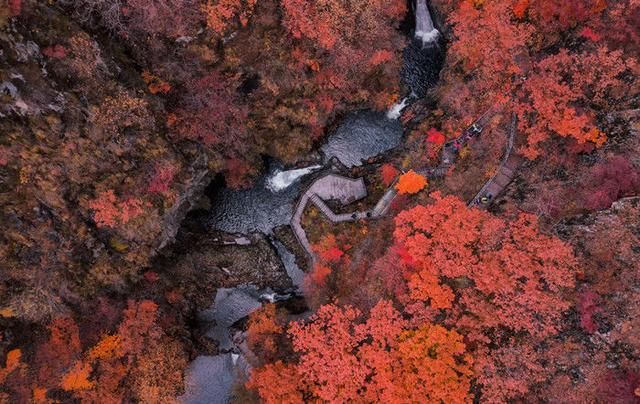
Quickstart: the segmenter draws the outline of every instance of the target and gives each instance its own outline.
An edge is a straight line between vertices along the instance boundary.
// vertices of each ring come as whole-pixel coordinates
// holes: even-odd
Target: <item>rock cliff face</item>
[[[154,95],[145,81],[138,61],[115,41],[101,40],[69,19],[70,13],[34,2],[23,8],[19,18],[0,18],[0,219],[3,229],[0,239],[0,259],[3,263],[0,273],[0,307],[19,313],[24,319],[38,321],[59,313],[81,296],[100,290],[125,290],[128,280],[135,279],[158,251],[171,243],[186,213],[200,197],[209,180],[210,157],[194,145],[178,145],[171,141],[165,124],[167,115],[163,100]]]

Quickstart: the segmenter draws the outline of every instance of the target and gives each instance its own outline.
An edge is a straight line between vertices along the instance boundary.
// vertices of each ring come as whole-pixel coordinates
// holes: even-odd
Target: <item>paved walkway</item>
[[[312,203],[333,223],[355,221],[365,219],[375,219],[384,216],[389,210],[393,201],[398,194],[394,182],[371,210],[340,214],[335,214],[325,202],[331,200],[336,200],[345,205],[366,198],[367,192],[363,178],[354,179],[335,174],[328,174],[313,182],[300,198],[296,206],[291,222],[295,236],[308,254],[310,267],[316,262],[316,256],[301,224],[303,214],[308,203]],[[496,174],[489,180],[468,205],[486,209],[512,180],[516,169],[521,163],[520,157],[512,154],[516,130],[515,114],[511,123],[506,151]],[[456,161],[460,150],[472,139],[478,136],[493,117],[502,110],[502,106],[496,105],[491,108],[462,133],[459,137],[445,144],[441,153],[441,163],[436,167],[427,167],[414,170],[418,173],[431,179],[442,177],[446,175]]]

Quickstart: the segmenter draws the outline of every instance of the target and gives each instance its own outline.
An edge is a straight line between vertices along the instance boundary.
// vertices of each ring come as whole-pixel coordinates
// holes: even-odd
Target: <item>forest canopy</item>
[[[640,1],[636,0],[51,0],[0,0],[0,395],[0,402],[158,403],[218,399],[241,402],[490,402],[640,403],[640,220]],[[350,163],[325,154],[325,144],[342,141],[344,154],[383,150]],[[220,220],[268,224],[269,230],[236,231],[219,227]],[[416,18],[428,18],[419,22],[433,31],[416,33]],[[195,383],[205,373],[209,383]]]

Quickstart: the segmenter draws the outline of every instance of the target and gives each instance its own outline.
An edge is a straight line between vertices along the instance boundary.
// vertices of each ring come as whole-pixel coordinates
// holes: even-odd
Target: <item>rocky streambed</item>
[[[235,190],[224,187],[222,183],[213,183],[206,192],[210,202],[210,209],[191,214],[187,221],[192,224],[189,236],[182,235],[182,243],[188,244],[188,253],[176,259],[173,264],[177,271],[186,267],[196,268],[221,287],[211,294],[211,304],[198,315],[199,326],[203,335],[215,342],[217,355],[199,356],[191,365],[187,373],[186,392],[182,399],[185,403],[226,403],[231,399],[234,383],[248,375],[251,354],[247,349],[242,325],[247,316],[266,302],[284,301],[303,294],[305,252],[298,244],[289,226],[295,204],[301,193],[318,177],[329,172],[348,173],[350,168],[366,164],[369,159],[392,150],[403,141],[403,129],[395,110],[388,114],[369,111],[358,111],[346,117],[320,148],[322,159],[309,159],[308,169],[303,166],[286,169],[277,162],[270,162],[267,173],[249,189]],[[422,37],[415,37],[406,49],[402,77],[408,92],[409,102],[425,95],[427,90],[435,85],[442,65],[444,53],[436,34],[431,42],[425,43]],[[394,107],[400,111],[404,105]]]

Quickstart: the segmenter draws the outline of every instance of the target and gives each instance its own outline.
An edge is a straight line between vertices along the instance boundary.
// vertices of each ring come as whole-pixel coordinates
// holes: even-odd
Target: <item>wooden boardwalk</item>
[[[514,113],[508,131],[507,146],[500,164],[496,172],[484,185],[474,198],[469,202],[468,206],[482,209],[486,209],[491,205],[498,195],[500,195],[513,179],[516,171],[522,162],[522,158],[513,153],[516,131],[516,125],[517,121]]]
[[[340,214],[335,214],[324,201],[335,200],[339,201],[343,206],[365,198],[367,193],[363,178],[354,179],[335,174],[328,174],[313,182],[309,188],[303,193],[296,206],[291,222],[292,228],[297,239],[309,255],[311,266],[315,263],[315,255],[301,223],[304,211],[309,202],[314,205],[333,223],[357,221],[357,220],[379,218],[387,213],[396,195],[395,182],[384,194],[372,210]]]
[[[325,201],[338,200],[343,206],[365,198],[367,193],[363,178],[354,179],[331,173],[314,181],[298,200],[291,222],[292,228],[297,239],[308,254],[310,268],[316,263],[316,257],[314,252],[301,223],[305,208],[310,203],[314,204],[332,223],[355,221],[365,219],[375,219],[384,216],[389,210],[397,193],[395,180],[376,204],[373,209],[342,214],[335,214]],[[508,141],[505,153],[496,174],[488,180],[477,195],[469,202],[469,206],[486,209],[513,179],[515,172],[521,161],[520,157],[512,153],[515,141],[516,127],[515,115],[513,115],[508,137]],[[486,112],[457,138],[445,144],[442,151],[440,164],[436,167],[426,167],[414,170],[418,173],[431,179],[445,176],[456,161],[460,150],[472,139],[478,136],[493,117],[502,110],[502,105],[495,105]]]

